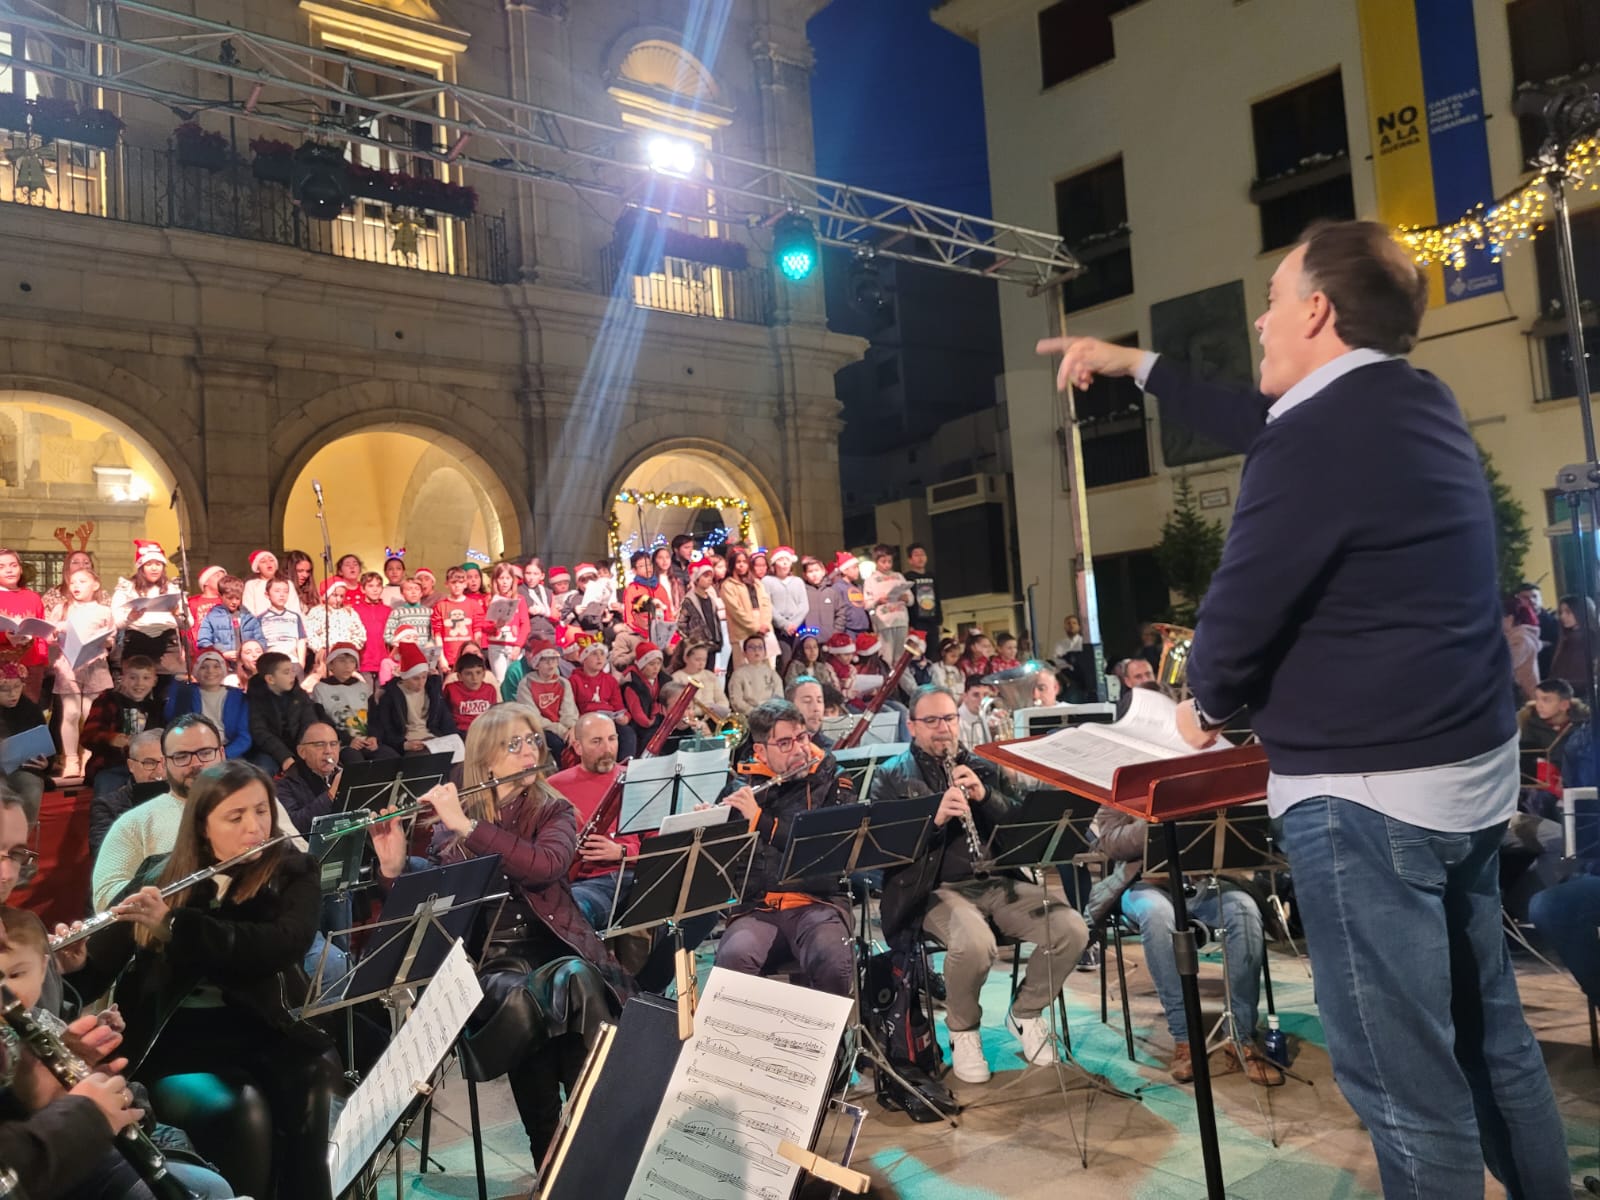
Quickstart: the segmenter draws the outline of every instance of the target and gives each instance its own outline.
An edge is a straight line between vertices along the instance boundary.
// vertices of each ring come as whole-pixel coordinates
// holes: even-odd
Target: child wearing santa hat
[[[178,630],[178,610],[183,601],[180,587],[167,576],[168,561],[160,545],[152,540],[134,540],[135,562],[131,577],[119,579],[111,604],[114,622],[121,633],[122,657],[138,656],[147,657],[156,663],[158,675],[168,677],[181,673],[184,668]]]
[[[360,670],[360,649],[350,642],[338,642],[329,650],[326,661],[326,675],[313,687],[312,698],[329,716],[340,743],[340,760],[343,765],[394,757],[394,753],[369,734],[368,727],[373,691],[371,683]]]
[[[224,683],[229,666],[221,652],[215,649],[203,649],[194,657],[192,682],[174,681],[167,694],[164,709],[164,722],[168,727],[180,714],[201,713],[210,719],[223,733],[224,756],[231,759],[245,757],[252,748],[249,705],[243,692]]]
[[[308,644],[320,662],[328,647],[341,643],[353,644],[359,652],[365,645],[367,635],[365,626],[359,614],[348,604],[349,583],[341,576],[331,576],[321,586],[322,603],[314,607],[304,619]]]
[[[634,649],[633,663],[627,668],[622,681],[623,698],[640,750],[646,745],[659,727],[665,711],[660,699],[660,687],[665,658],[662,650],[652,642],[642,641]]]
[[[456,734],[455,723],[444,700],[441,677],[431,671],[426,655],[414,641],[405,640],[397,645],[398,672],[392,685],[384,689],[369,725],[369,733],[396,754],[425,754],[427,740]]]
[[[553,642],[535,640],[526,648],[525,659],[529,664],[517,687],[514,698],[519,703],[530,705],[538,711],[546,731],[546,740],[557,757],[570,739],[579,717],[574,691],[570,683],[561,674],[561,653]]]
[[[268,549],[257,549],[249,555],[247,562],[250,577],[245,584],[243,607],[252,614],[258,616],[269,607],[267,585],[281,574],[278,556]],[[297,613],[302,613],[298,597],[291,585],[287,607]]]

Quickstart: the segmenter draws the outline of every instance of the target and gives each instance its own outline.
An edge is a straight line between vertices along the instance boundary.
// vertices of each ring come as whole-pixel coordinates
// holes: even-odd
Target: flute
[[[224,861],[195,871],[161,889],[160,895],[163,899],[244,863],[261,854],[272,847],[296,837],[298,833],[290,832],[281,834]],[[84,921],[79,929],[49,941],[49,951],[54,953],[87,938],[118,919],[114,908],[95,914]]]
[[[418,816],[431,807],[427,802],[419,801],[386,813],[374,812],[353,821],[349,824],[326,835],[329,842],[353,833],[365,831],[376,825],[390,821]],[[457,792],[457,798],[461,799],[508,784],[519,782],[540,773],[545,769],[541,766],[534,766],[513,773],[503,778],[492,776],[480,783]]]

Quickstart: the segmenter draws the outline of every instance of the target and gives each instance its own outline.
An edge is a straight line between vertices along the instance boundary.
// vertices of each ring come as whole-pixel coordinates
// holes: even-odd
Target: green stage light
[[[790,212],[776,222],[773,228],[773,257],[779,269],[788,280],[796,282],[806,279],[815,268],[818,258],[818,245],[811,221],[800,213]]]

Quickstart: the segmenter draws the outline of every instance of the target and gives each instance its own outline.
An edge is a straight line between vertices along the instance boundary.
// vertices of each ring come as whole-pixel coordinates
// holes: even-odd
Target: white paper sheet
[[[19,637],[50,638],[56,631],[55,626],[39,618],[18,618],[0,613],[0,632],[13,634]]]
[[[108,610],[100,619],[79,618],[75,609],[69,614],[61,630],[60,648],[63,656],[75,672],[97,659],[106,655],[108,650],[107,639],[114,633],[115,627]]]
[[[720,741],[714,749],[700,751],[680,751],[674,754],[632,759],[626,765],[618,828],[619,833],[640,833],[658,830],[669,812],[691,810],[697,802],[715,802],[728,775],[729,748]]]
[[[1121,767],[1171,759],[1198,753],[1180,738],[1175,723],[1176,705],[1167,696],[1145,689],[1135,689],[1127,714],[1113,724],[1087,724],[1063,729],[1038,740],[1007,746],[1013,756],[1059,771],[1106,789],[1112,788],[1114,772]],[[1220,738],[1211,750],[1229,749],[1229,744]]]
[[[464,761],[464,742],[459,734],[450,734],[428,739],[423,743],[429,754],[451,754],[451,764],[458,764]]]
[[[776,1154],[780,1140],[808,1146],[825,1105],[851,1003],[850,999],[713,967],[696,1011],[694,1037],[684,1045],[627,1194],[627,1200],[789,1200],[801,1176],[799,1168]]]
[[[329,1167],[334,1195],[339,1195],[349,1186],[415,1097],[417,1084],[426,1082],[484,995],[462,943],[457,940],[411,1014],[342,1110],[330,1135]]]

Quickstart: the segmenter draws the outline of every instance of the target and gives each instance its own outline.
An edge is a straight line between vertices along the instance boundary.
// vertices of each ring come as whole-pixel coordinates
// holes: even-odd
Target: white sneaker
[[[1028,1018],[1018,1018],[1008,1013],[1007,1028],[1020,1039],[1022,1055],[1031,1066],[1049,1066],[1057,1061],[1055,1038],[1048,1023],[1039,1015]]]
[[[981,1035],[978,1030],[951,1032],[952,1068],[955,1076],[963,1082],[977,1084],[989,1082],[992,1073],[982,1047]]]

